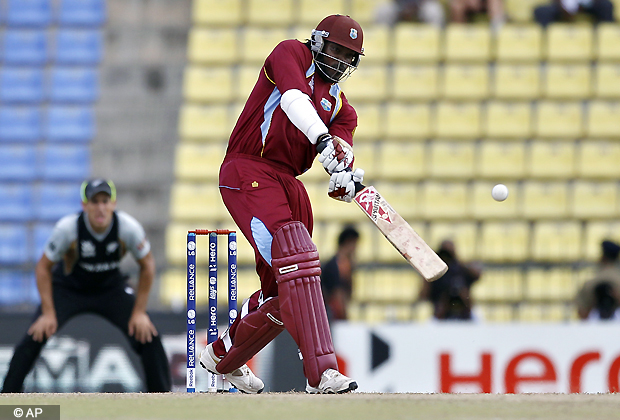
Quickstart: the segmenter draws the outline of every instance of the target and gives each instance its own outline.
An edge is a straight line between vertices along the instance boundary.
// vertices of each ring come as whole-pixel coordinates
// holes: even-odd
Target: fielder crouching
[[[350,171],[353,160],[353,134],[357,125],[357,116],[338,84],[357,68],[363,49],[363,35],[361,26],[349,16],[331,15],[320,22],[306,43],[290,39],[279,43],[265,61],[257,82],[231,135],[226,155],[220,170],[220,191],[224,202],[233,219],[255,250],[256,267],[262,286],[242,307],[241,315],[221,337],[202,351],[200,358],[201,366],[214,373],[221,374],[240,390],[249,393],[261,393],[265,384],[247,368],[246,362],[286,328],[301,349],[308,393],[342,393],[354,390],[358,387],[355,381],[339,372],[320,284],[320,263],[317,249],[311,238],[313,218],[310,200],[303,184],[296,177],[310,168],[320,146],[319,160],[331,178],[326,191],[334,199],[350,202],[355,194],[355,182],[362,182],[363,170]]]

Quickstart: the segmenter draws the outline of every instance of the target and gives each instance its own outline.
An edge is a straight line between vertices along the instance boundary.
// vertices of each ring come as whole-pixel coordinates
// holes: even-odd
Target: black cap
[[[84,181],[81,188],[81,193],[82,201],[86,202],[92,199],[92,197],[98,193],[102,192],[106,193],[110,196],[112,201],[116,201],[116,189],[114,184],[112,181],[99,178],[91,180]]]
[[[602,245],[603,255],[610,259],[611,260],[616,260],[618,257],[620,253],[620,245],[612,241],[608,240],[603,240]]]

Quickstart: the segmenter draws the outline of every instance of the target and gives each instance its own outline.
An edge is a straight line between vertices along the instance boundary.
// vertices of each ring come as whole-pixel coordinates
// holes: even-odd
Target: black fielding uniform
[[[90,232],[85,223],[86,215],[82,212],[77,219],[77,235],[75,264],[70,272],[66,274],[63,259],[53,267],[53,298],[59,331],[68,320],[77,315],[87,313],[96,314],[106,319],[122,331],[129,341],[132,347],[140,356],[146,379],[147,392],[170,392],[171,382],[168,361],[159,336],[153,336],[151,342],[141,343],[128,334],[128,324],[134,307],[135,297],[126,284],[127,277],[122,274],[119,268],[122,255],[122,244],[119,238],[119,217],[115,211],[109,233],[102,240],[98,240]],[[25,378],[32,368],[47,340],[38,343],[27,333],[16,347],[1,392],[9,393],[22,391]],[[40,305],[34,317],[33,323],[42,313]],[[53,241],[49,246],[54,247]]]

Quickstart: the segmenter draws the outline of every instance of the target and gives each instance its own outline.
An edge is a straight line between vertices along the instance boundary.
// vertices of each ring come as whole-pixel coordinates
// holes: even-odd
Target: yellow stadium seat
[[[590,137],[605,138],[616,138],[620,137],[620,102],[591,101],[589,104],[588,109],[587,135]]]
[[[209,184],[205,183],[201,184],[174,183],[171,190],[170,209],[170,213],[173,220],[177,221],[203,223],[213,223],[224,220],[231,218],[230,217],[222,201],[217,183]]]
[[[188,47],[188,58],[191,63],[206,64],[233,64],[238,60],[239,56],[237,33],[235,29],[229,28],[216,29],[194,28],[189,32]]]
[[[592,89],[590,64],[549,64],[546,69],[546,80],[543,89],[543,93],[545,97],[553,99],[585,99],[592,95]]]
[[[398,251],[385,237],[379,233],[377,244],[377,252],[375,256],[376,261],[380,264],[401,264],[406,267],[406,262],[402,255]],[[426,227],[424,223],[416,222],[410,220],[418,220],[417,218],[406,221],[421,238],[425,238]],[[396,210],[399,211],[398,207]]]
[[[385,135],[389,138],[400,139],[427,138],[431,136],[431,113],[430,106],[426,104],[414,104],[388,103],[386,107],[386,112]]]
[[[599,63],[596,66],[596,74],[594,82],[593,93],[597,98],[614,99],[620,98],[620,64],[610,63]]]
[[[430,100],[435,99],[438,95],[438,73],[437,66],[433,65],[413,65],[395,64],[393,70],[390,97],[400,100]]]
[[[247,0],[246,9],[248,24],[252,25],[269,26],[280,26],[284,27],[290,25],[293,21],[295,12],[294,11],[295,5],[293,0]]]
[[[175,310],[184,310],[186,306],[187,290],[187,279],[185,270],[174,268],[165,271],[162,275],[160,286],[159,294],[161,302]],[[201,306],[208,304],[208,288],[203,287],[201,288],[196,288],[196,304]]]
[[[475,162],[475,145],[471,142],[457,142],[435,141],[430,144],[429,173],[433,178],[448,178],[465,179],[472,178],[474,174]]]
[[[600,64],[601,61],[620,61],[620,26],[615,23],[600,23],[597,28],[597,48],[596,57]],[[614,11],[618,12],[618,7],[616,6]]]
[[[228,108],[223,105],[205,106],[185,104],[181,108],[179,118],[179,134],[182,139],[214,141],[225,141],[231,133],[232,123],[229,118]]]
[[[498,32],[496,40],[496,57],[499,62],[522,62],[526,61],[537,62],[541,60],[542,56],[542,47],[543,31],[539,25],[504,25]]]
[[[479,280],[472,286],[472,296],[475,302],[494,302],[512,302],[521,301],[523,294],[523,275],[521,270],[512,268],[496,269],[498,268],[488,268],[483,271]]]
[[[368,25],[363,27],[364,42],[363,40],[364,55],[361,60],[362,60],[364,66],[368,64],[385,64],[391,56],[390,50],[391,46],[390,37],[391,39],[391,33],[388,27],[384,25]]]
[[[398,23],[394,30],[394,35],[393,57],[395,62],[429,62],[433,63],[439,61],[441,56],[442,31],[435,26],[422,24]]]
[[[224,156],[226,148],[226,144],[222,143],[218,144],[204,144],[182,143],[177,146],[175,160],[175,175],[177,179],[185,181],[208,181],[217,182],[219,172],[219,168]]]
[[[420,193],[417,184],[412,182],[402,183],[387,182],[378,182],[374,185],[377,190],[395,210],[402,217],[405,219],[414,219],[420,217]]]
[[[536,99],[540,96],[541,90],[540,73],[538,64],[525,65],[498,64],[495,69],[495,75],[491,94],[499,99]]]
[[[614,179],[620,178],[620,165],[617,164],[620,162],[620,143],[613,141],[599,140],[601,141],[585,140],[581,142],[577,155],[577,172],[580,177],[591,178]]]
[[[449,138],[457,138],[474,139],[480,137],[481,133],[481,114],[480,105],[474,102],[464,103],[440,102],[437,107],[434,131],[438,137]]]
[[[373,303],[363,305],[362,310],[362,314],[361,321],[366,324],[373,325],[385,323],[389,320],[387,318],[387,314],[384,304]]]
[[[377,150],[376,145],[373,141],[368,143],[364,143],[354,144],[354,166],[355,168],[359,167],[370,173],[375,174],[376,172],[376,160]],[[322,179],[328,183],[329,179],[327,175]]]
[[[392,1],[386,0],[350,0],[350,14],[363,28],[365,24],[369,24],[374,22],[378,8],[385,5],[390,5]]]
[[[426,165],[427,160],[426,158],[425,147],[423,143],[411,142],[398,143],[385,141],[381,143],[378,155],[377,169],[376,176],[382,179],[391,180],[399,180],[403,181],[423,178],[427,174]]]
[[[434,309],[432,303],[425,301],[419,301],[415,303],[413,308],[412,321],[417,322],[426,322],[430,320],[433,316]]]
[[[602,254],[601,244],[603,240],[611,240],[620,243],[620,221],[590,221],[586,224],[585,231],[584,257],[589,261],[599,261]],[[587,277],[592,277],[593,274],[588,273]]]
[[[582,257],[581,246],[581,222],[571,221],[565,222],[540,222],[536,223],[533,229],[533,243],[532,258],[538,261],[567,262],[578,260]]]
[[[314,226],[313,240],[317,246],[320,254],[321,260],[325,262],[334,256],[337,251],[337,245],[338,237],[346,225],[353,225],[360,235],[358,241],[356,252],[357,262],[361,264],[372,263],[376,258],[375,245],[378,239],[377,235],[378,231],[375,226],[366,219],[355,224],[329,221]],[[356,209],[352,209],[348,211],[359,211]]]
[[[537,6],[549,3],[548,0],[505,0],[505,6],[506,12],[508,16],[512,21],[519,22],[532,22],[534,19],[534,10]]]
[[[561,23],[552,23],[547,29],[547,59],[550,61],[559,61],[566,62],[570,61],[577,62],[587,62],[593,58],[593,31],[590,25],[569,24]]]
[[[455,245],[456,253],[459,259],[463,261],[468,261],[478,258],[477,252],[478,248],[477,243],[477,235],[478,237],[477,227],[475,222],[457,222],[453,223],[437,222],[432,222],[430,228],[430,232],[426,241],[434,250],[438,250],[443,240],[451,240]]]
[[[408,267],[401,269],[387,269],[359,270],[355,273],[354,288],[353,292],[355,301],[362,302],[409,302],[411,303],[417,299],[421,283],[419,277],[414,270]]]
[[[233,91],[233,80],[231,68],[229,66],[223,67],[209,67],[189,66],[185,68],[183,87],[183,96],[187,101],[198,102],[227,102],[232,99]]]
[[[568,190],[566,182],[548,182],[526,181],[523,185],[522,190],[523,196],[522,207],[523,215],[527,218],[535,219],[536,218],[560,218],[568,215]]]
[[[303,24],[317,25],[324,18],[329,15],[338,14],[346,15],[348,1],[342,0],[298,0],[296,12],[298,21]]]
[[[480,145],[479,156],[478,175],[485,178],[502,179],[507,179],[521,178],[525,172],[525,144],[519,141],[513,142],[483,140]]]
[[[469,216],[469,191],[466,183],[462,182],[449,183],[445,182],[428,181],[422,185],[421,194],[422,213],[426,219],[439,219],[448,218],[452,219],[459,218],[465,218]]]
[[[554,137],[574,139],[583,136],[583,122],[582,107],[580,103],[574,102],[561,102],[539,101],[537,107],[537,122],[535,132],[537,136],[544,137]]]
[[[447,64],[444,68],[440,85],[442,97],[447,99],[468,100],[478,100],[485,99],[489,94],[489,82],[488,67],[486,64],[478,65]]]
[[[529,175],[535,178],[571,178],[575,176],[576,159],[575,154],[575,148],[573,142],[553,141],[533,141],[530,146],[530,152],[528,170]]]
[[[304,43],[311,38],[312,31],[316,25],[307,25],[298,25],[292,28],[291,32],[292,34],[291,39],[296,39]]]
[[[249,65],[242,65],[238,67],[237,72],[236,82],[233,90],[234,94],[234,98],[240,101],[246,101],[254,87],[262,70],[262,65],[253,64]]]
[[[198,25],[221,26],[236,26],[242,23],[242,0],[229,0],[225,1],[217,0],[193,0],[192,16],[194,23]]]
[[[193,230],[197,228],[194,224],[171,222],[166,227],[165,235],[166,253],[166,259],[168,264],[181,266],[186,264],[187,252],[187,235],[189,230]]]
[[[532,112],[530,104],[521,102],[517,103],[508,102],[488,101],[486,111],[485,132],[488,137],[501,138],[527,138],[531,136],[532,132]]]
[[[495,201],[491,195],[491,191],[496,182],[476,181],[472,187],[472,216],[477,219],[482,220],[516,218],[518,215],[518,207],[520,200],[520,190],[515,182],[504,182],[509,191],[509,196],[505,201],[500,203]]]
[[[379,104],[369,103],[355,104],[355,110],[358,117],[358,127],[355,129],[354,142],[363,141],[373,141],[384,136],[384,121],[382,108]]]
[[[489,25],[451,24],[449,24],[445,31],[445,57],[447,61],[471,61],[486,62],[490,60],[491,54],[491,37]]]
[[[473,311],[482,321],[494,323],[494,322],[501,323],[511,322],[514,318],[513,311],[514,313],[514,305],[503,303],[493,303],[487,304],[483,303],[474,305]],[[478,283],[474,283],[474,289],[476,288]]]
[[[288,35],[286,29],[282,28],[268,28],[246,27],[242,33],[242,37],[241,60],[246,63],[262,64],[275,47],[283,40],[288,39]]]
[[[366,66],[361,66],[353,73],[351,77],[344,82],[340,84],[348,100],[355,104],[356,101],[378,102],[383,100],[387,95],[387,73],[385,65],[370,65]]]
[[[585,219],[596,218],[612,218],[618,215],[618,188],[616,182],[598,182],[579,180],[573,184],[572,215],[577,218]]]
[[[575,285],[572,269],[564,268],[553,268],[549,269],[533,268],[526,271],[525,278],[525,298],[528,300],[536,300],[557,301],[572,300],[575,296],[577,291]]]
[[[523,302],[519,305],[518,310],[517,321],[530,323],[547,322],[562,322],[568,320],[570,315],[567,312],[566,304],[540,304]]]
[[[530,245],[529,244],[530,237],[529,224],[524,221],[512,221],[510,222],[486,222],[482,224],[481,231],[479,256],[484,261],[502,262],[521,261],[526,260],[529,256]]]
[[[312,166],[308,170],[298,177],[298,179],[305,183],[308,182],[328,182],[329,180],[328,176],[325,171],[322,165],[318,160],[319,159],[314,159]]]

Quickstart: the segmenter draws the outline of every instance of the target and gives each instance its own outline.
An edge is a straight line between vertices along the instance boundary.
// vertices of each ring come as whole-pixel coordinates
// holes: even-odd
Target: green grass
[[[620,419],[620,394],[575,395],[553,394],[486,395],[482,394],[378,394],[355,393],[343,395],[308,395],[300,393],[269,393],[261,395],[226,394],[198,394],[171,393],[167,394],[0,394],[0,405],[61,404],[61,419],[173,419],[262,420],[302,420],[306,419],[319,420],[378,420],[417,419],[450,420],[508,420],[535,419],[556,420],[591,419]]]

